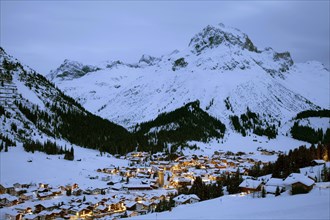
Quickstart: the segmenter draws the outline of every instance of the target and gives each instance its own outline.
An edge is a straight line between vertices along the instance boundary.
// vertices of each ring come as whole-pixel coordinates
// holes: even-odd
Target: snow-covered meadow
[[[98,151],[74,146],[75,157],[75,161],[68,161],[63,159],[64,155],[49,155],[40,152],[30,153],[25,152],[22,146],[18,145],[17,147],[9,147],[9,152],[0,152],[0,172],[1,170],[0,178],[0,182],[11,185],[15,183],[48,183],[52,185],[71,184],[78,183],[81,188],[94,187],[99,187],[95,184],[103,184],[102,186],[106,185],[107,182],[91,180],[87,177],[92,176],[101,175],[95,171],[99,168],[108,167],[112,165],[121,167],[122,166],[127,166],[128,162],[127,160],[122,160],[114,158],[113,156],[107,155],[100,156]]]
[[[317,183],[313,190],[307,194],[296,195],[292,196],[287,193],[284,193],[280,196],[276,197],[269,195],[265,198],[254,198],[250,195],[246,196],[237,194],[238,195],[228,195],[218,198],[193,204],[185,205],[177,207],[170,211],[134,217],[130,219],[174,219],[178,220],[183,219],[330,219],[330,182],[327,183]]]

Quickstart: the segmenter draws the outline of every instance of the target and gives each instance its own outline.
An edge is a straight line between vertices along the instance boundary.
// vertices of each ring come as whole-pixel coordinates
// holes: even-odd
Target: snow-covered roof
[[[8,209],[4,211],[6,214],[13,216],[15,216],[19,214],[19,211],[18,211],[14,209]]]
[[[25,214],[24,219],[29,220],[31,219],[32,220],[37,218],[37,215],[33,214],[28,214],[30,215],[26,215]]]
[[[265,190],[266,192],[275,194],[277,187],[278,186],[265,186]],[[280,191],[282,187],[279,187]]]
[[[314,184],[315,182],[311,179],[302,174],[298,173],[293,173],[291,174],[285,179],[283,183],[286,185],[292,185],[292,184],[300,182],[301,183],[307,186],[310,186]]]
[[[316,159],[312,161],[315,162],[317,164],[324,164],[325,162],[325,161],[320,159]]]
[[[258,180],[264,182],[264,183],[268,181],[268,180],[272,178],[272,174],[266,174],[268,175],[261,176],[257,178]]]
[[[175,181],[180,182],[191,182],[191,179],[184,177],[178,176],[180,177],[176,177],[172,179]]]
[[[7,194],[0,194],[0,200],[5,199],[7,199],[9,201],[13,201],[18,200],[18,198],[14,196]]]
[[[128,208],[130,208],[134,206],[135,204],[136,206],[136,202],[132,201],[130,202],[125,203],[125,206]]]
[[[193,194],[185,195],[187,194],[182,194],[172,199],[176,202],[180,202],[183,203],[190,199],[193,199],[200,200],[200,199],[197,195]]]
[[[283,186],[283,180],[279,178],[270,178],[265,185],[268,186],[276,186],[274,187],[279,186]]]
[[[239,187],[244,188],[256,189],[257,188],[262,184],[262,181],[249,179],[245,179],[239,186]]]

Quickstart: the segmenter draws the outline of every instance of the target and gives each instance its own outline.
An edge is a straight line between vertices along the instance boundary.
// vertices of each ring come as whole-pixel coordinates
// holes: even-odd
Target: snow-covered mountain
[[[76,61],[72,61],[67,59],[65,59],[63,63],[55,70],[51,71],[49,75],[48,74],[49,79],[53,80],[56,76],[57,79],[64,80],[70,80],[72,79],[81,77],[90,72],[93,72],[99,70],[99,68],[95,66],[91,65],[83,65],[83,64]]]
[[[22,64],[16,59],[9,55],[0,47],[0,134],[0,140],[7,142],[11,145],[15,142],[23,143],[33,141],[38,141],[42,143],[49,141],[53,142],[61,140],[65,140],[69,144],[74,144],[90,148],[98,149],[114,153],[119,153],[128,150],[127,146],[135,145],[130,143],[130,133],[124,128],[94,115],[87,111],[78,103],[70,97],[67,96],[52,83],[29,67]],[[110,147],[115,145],[117,149]],[[48,153],[55,153],[49,151]]]
[[[320,62],[294,63],[289,52],[279,53],[270,48],[262,49],[257,48],[247,35],[236,29],[220,24],[216,26],[207,26],[192,38],[187,48],[182,51],[175,51],[159,58],[143,55],[139,62],[135,64],[126,64],[120,61],[110,62],[106,65],[100,65],[98,70],[68,80],[61,78],[61,75],[54,75],[54,71],[48,76],[59,88],[82,104],[85,108],[94,113],[129,128],[139,123],[155,119],[160,113],[173,111],[192,101],[199,100],[201,108],[211,115],[225,123],[227,127],[232,127],[228,116],[246,113],[247,108],[254,112],[259,114],[261,118],[267,120],[271,117],[278,121],[285,122],[301,111],[309,109],[329,108],[329,72]],[[64,71],[70,72],[70,68]]]

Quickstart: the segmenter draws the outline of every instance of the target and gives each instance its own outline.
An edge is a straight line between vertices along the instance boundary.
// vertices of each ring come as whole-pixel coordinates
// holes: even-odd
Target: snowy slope
[[[33,182],[37,183],[42,182],[50,183],[52,185],[58,185],[68,183],[77,183],[83,187],[93,186],[98,183],[100,184],[107,185],[104,182],[89,180],[88,175],[94,176],[99,174],[95,171],[99,168],[109,167],[112,164],[116,166],[127,166],[129,161],[117,159],[111,156],[107,157],[106,155],[100,156],[98,151],[74,146],[75,154],[75,161],[68,161],[63,159],[63,155],[47,155],[41,152],[29,153],[25,152],[20,143],[17,147],[9,148],[9,152],[0,152],[0,169],[1,173],[0,178],[2,184],[5,183],[11,185],[17,182],[24,183],[28,183]],[[68,143],[62,142],[63,145]],[[28,162],[30,160],[33,162]],[[76,160],[81,160],[80,162]]]
[[[114,148],[109,147],[112,141],[117,150],[127,148],[127,143],[118,144],[123,141],[118,139],[129,139],[129,132],[122,127],[101,118],[93,115],[86,110],[72,98],[67,96],[52,83],[29,67],[20,63],[18,60],[9,55],[0,47],[0,108],[0,138],[1,142],[8,137],[9,140],[16,141],[22,143],[33,140],[37,140],[42,143],[48,140],[52,142],[65,139],[72,143],[95,149],[101,148],[101,143],[107,151]],[[99,140],[99,143],[94,142]]]
[[[329,71],[320,64],[316,62],[301,64],[294,64],[288,52],[278,53],[270,48],[259,50],[245,34],[238,30],[221,24],[214,27],[209,25],[192,38],[187,48],[182,51],[176,51],[158,58],[143,56],[137,64],[127,64],[120,62],[109,62],[113,65],[101,65],[99,70],[71,80],[63,80],[55,77],[53,81],[67,94],[77,99],[85,108],[94,113],[129,128],[136,124],[156,118],[160,113],[172,111],[191,101],[200,100],[202,108],[206,110],[209,114],[219,119],[230,128],[229,115],[238,115],[246,112],[247,106],[252,111],[258,113],[266,119],[271,115],[279,121],[285,122],[290,119],[298,112],[308,109],[329,108],[329,99],[328,95],[329,87]],[[226,107],[225,99],[229,103],[230,108]]]
[[[269,195],[265,198],[253,198],[249,196],[230,195],[219,198],[193,204],[180,206],[175,208],[170,212],[155,213],[131,218],[129,219],[211,219],[330,219],[330,199],[329,201],[330,192],[329,188],[324,188],[325,186],[329,187],[329,183],[317,183],[317,185],[310,193],[306,194],[290,196],[283,195],[276,197]]]

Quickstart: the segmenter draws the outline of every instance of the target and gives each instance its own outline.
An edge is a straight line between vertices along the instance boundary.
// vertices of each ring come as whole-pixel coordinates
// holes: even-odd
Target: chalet
[[[4,211],[5,215],[5,219],[10,220],[21,220],[23,216],[22,213],[21,213],[18,211],[14,209],[8,209]]]
[[[18,205],[14,208],[17,210],[21,213],[24,214],[32,214],[32,206],[27,206],[23,204],[25,203]]]
[[[132,211],[136,210],[136,206],[137,202],[133,201],[129,201],[131,202],[126,202],[125,204],[126,210],[128,210]]]
[[[108,212],[109,208],[109,207],[102,205],[100,205],[96,207],[93,211],[94,213],[99,214],[103,214]]]
[[[9,195],[10,194],[1,194],[0,197],[0,206],[4,206],[9,207],[15,205],[17,205],[19,201],[19,199],[17,197]]]
[[[40,192],[42,193],[37,193],[37,195],[38,199],[42,200],[51,198],[52,196],[53,198],[53,193],[51,192]]]
[[[324,160],[318,159],[316,159],[311,162],[312,166],[323,165],[326,163]]]
[[[5,184],[0,184],[0,194],[3,194],[7,192],[7,188],[3,185]]]
[[[78,217],[79,218],[84,218],[84,217],[92,214],[92,210],[90,209],[89,209],[88,205],[84,205],[83,204],[76,206],[72,207],[69,211],[69,214],[72,214]]]
[[[248,193],[248,194],[251,193],[257,192],[261,191],[262,183],[262,181],[250,179],[245,179],[239,186],[239,187],[241,190],[241,192]]]
[[[285,182],[283,182],[286,188],[286,189],[290,189],[292,194],[301,193],[307,193],[312,189],[314,184],[315,184],[315,181],[302,174],[298,173],[292,173],[283,181]]]
[[[0,185],[0,194],[2,194],[6,193],[11,195],[14,196],[16,195],[16,192],[14,186],[9,184],[3,183],[1,184]]]
[[[56,219],[62,216],[63,215],[63,211],[59,209],[56,209],[52,211],[52,217]]]
[[[46,209],[46,207],[42,204],[40,203],[34,206],[35,208],[35,212],[38,213]]]
[[[265,187],[266,192],[271,194],[275,194],[276,192],[277,187],[279,188],[280,192],[283,192],[284,190],[285,189],[283,180],[279,178],[271,178],[266,182]]]
[[[175,201],[175,206],[186,204],[190,204],[195,203],[200,201],[200,199],[197,195],[193,194],[185,195],[186,194],[182,194],[172,199]]]
[[[59,207],[61,211],[65,214],[68,214],[68,210],[72,208],[72,206],[68,205],[62,205]]]
[[[45,188],[45,189],[49,188],[49,184],[43,183],[39,183],[39,188]]]
[[[150,203],[144,202],[139,202],[137,203],[136,204],[136,211],[141,214],[148,214],[146,213],[150,212]]]
[[[51,211],[44,210],[38,213],[38,219],[55,219],[55,217],[56,215]]]
[[[13,188],[22,188],[27,189],[31,186],[36,186],[36,184],[32,183],[16,183],[12,185],[15,187]]]
[[[237,161],[229,159],[228,161],[227,159],[227,166],[233,167],[236,168],[239,164]]]
[[[102,193],[103,189],[97,188],[88,187],[87,189],[83,191],[83,194],[92,195],[98,195]]]
[[[115,184],[111,186],[111,189],[118,191],[122,189],[123,188],[123,184],[119,183],[115,183]]]
[[[21,188],[21,184],[19,183],[15,183],[13,184],[14,188]]]
[[[72,195],[77,196],[78,196],[82,195],[83,191],[82,189],[75,189],[72,191]]]
[[[91,189],[93,190],[91,191],[93,195],[98,195],[102,193],[102,189],[98,188],[93,188],[95,189]]]
[[[172,185],[176,187],[182,187],[186,186],[191,185],[191,181],[193,181],[189,178],[178,176],[180,177],[174,177],[173,182],[172,180]]]
[[[123,202],[117,199],[116,199],[109,201],[107,204],[109,208],[109,211],[114,213],[123,212],[126,210],[126,207],[125,207]]]
[[[62,191],[59,189],[51,189],[50,192],[51,192],[53,196],[57,196],[62,194]]]

